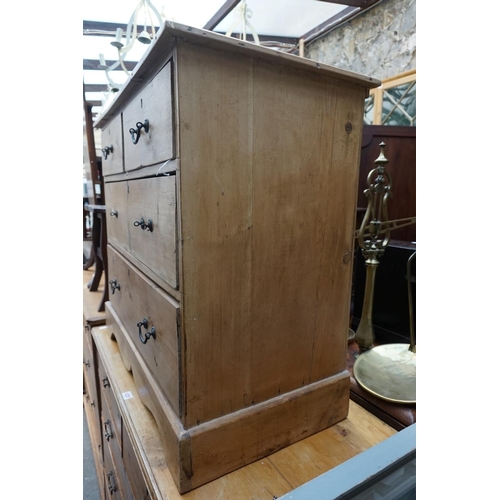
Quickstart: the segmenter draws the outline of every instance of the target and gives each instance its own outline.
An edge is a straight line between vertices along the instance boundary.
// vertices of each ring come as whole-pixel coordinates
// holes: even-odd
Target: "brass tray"
[[[382,399],[396,403],[411,404],[416,402],[416,354],[409,350],[409,344],[388,344],[375,347],[362,353],[356,360],[353,367],[353,374],[360,386],[372,394]]]

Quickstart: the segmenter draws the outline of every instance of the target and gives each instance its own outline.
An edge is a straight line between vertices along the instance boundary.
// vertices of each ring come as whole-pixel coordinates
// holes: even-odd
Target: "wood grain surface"
[[[172,86],[171,65],[169,61],[154,77],[151,81],[144,85],[139,93],[127,106],[123,112],[123,124],[124,158],[125,170],[132,170],[164,161],[175,157],[173,133],[174,135],[172,104]],[[130,129],[137,129],[137,123],[141,121],[144,125],[146,118],[149,122],[149,131],[141,130],[139,138],[135,145],[132,141]]]
[[[182,369],[186,374],[186,428],[219,417],[337,374],[344,369],[349,310],[355,209],[364,89],[296,70],[187,44],[178,44],[180,162],[180,211],[182,231],[183,286],[182,319],[186,358]]]

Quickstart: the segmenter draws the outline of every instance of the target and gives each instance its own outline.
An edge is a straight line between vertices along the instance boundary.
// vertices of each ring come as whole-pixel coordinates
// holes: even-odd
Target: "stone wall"
[[[311,59],[344,69],[350,70],[382,80],[416,68],[416,0],[383,0],[380,4],[307,45],[305,49],[305,56]]]

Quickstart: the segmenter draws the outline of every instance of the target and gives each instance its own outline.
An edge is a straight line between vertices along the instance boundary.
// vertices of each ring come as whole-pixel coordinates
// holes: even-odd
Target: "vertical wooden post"
[[[299,55],[300,57],[304,57],[304,53],[305,45],[304,38],[300,38],[299,41]]]

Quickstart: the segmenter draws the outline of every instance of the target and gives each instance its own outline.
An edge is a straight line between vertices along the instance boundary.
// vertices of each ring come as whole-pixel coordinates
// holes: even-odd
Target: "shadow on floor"
[[[88,426],[85,411],[83,408],[83,497],[82,495],[83,500],[101,500],[99,490],[94,459],[92,451]]]

